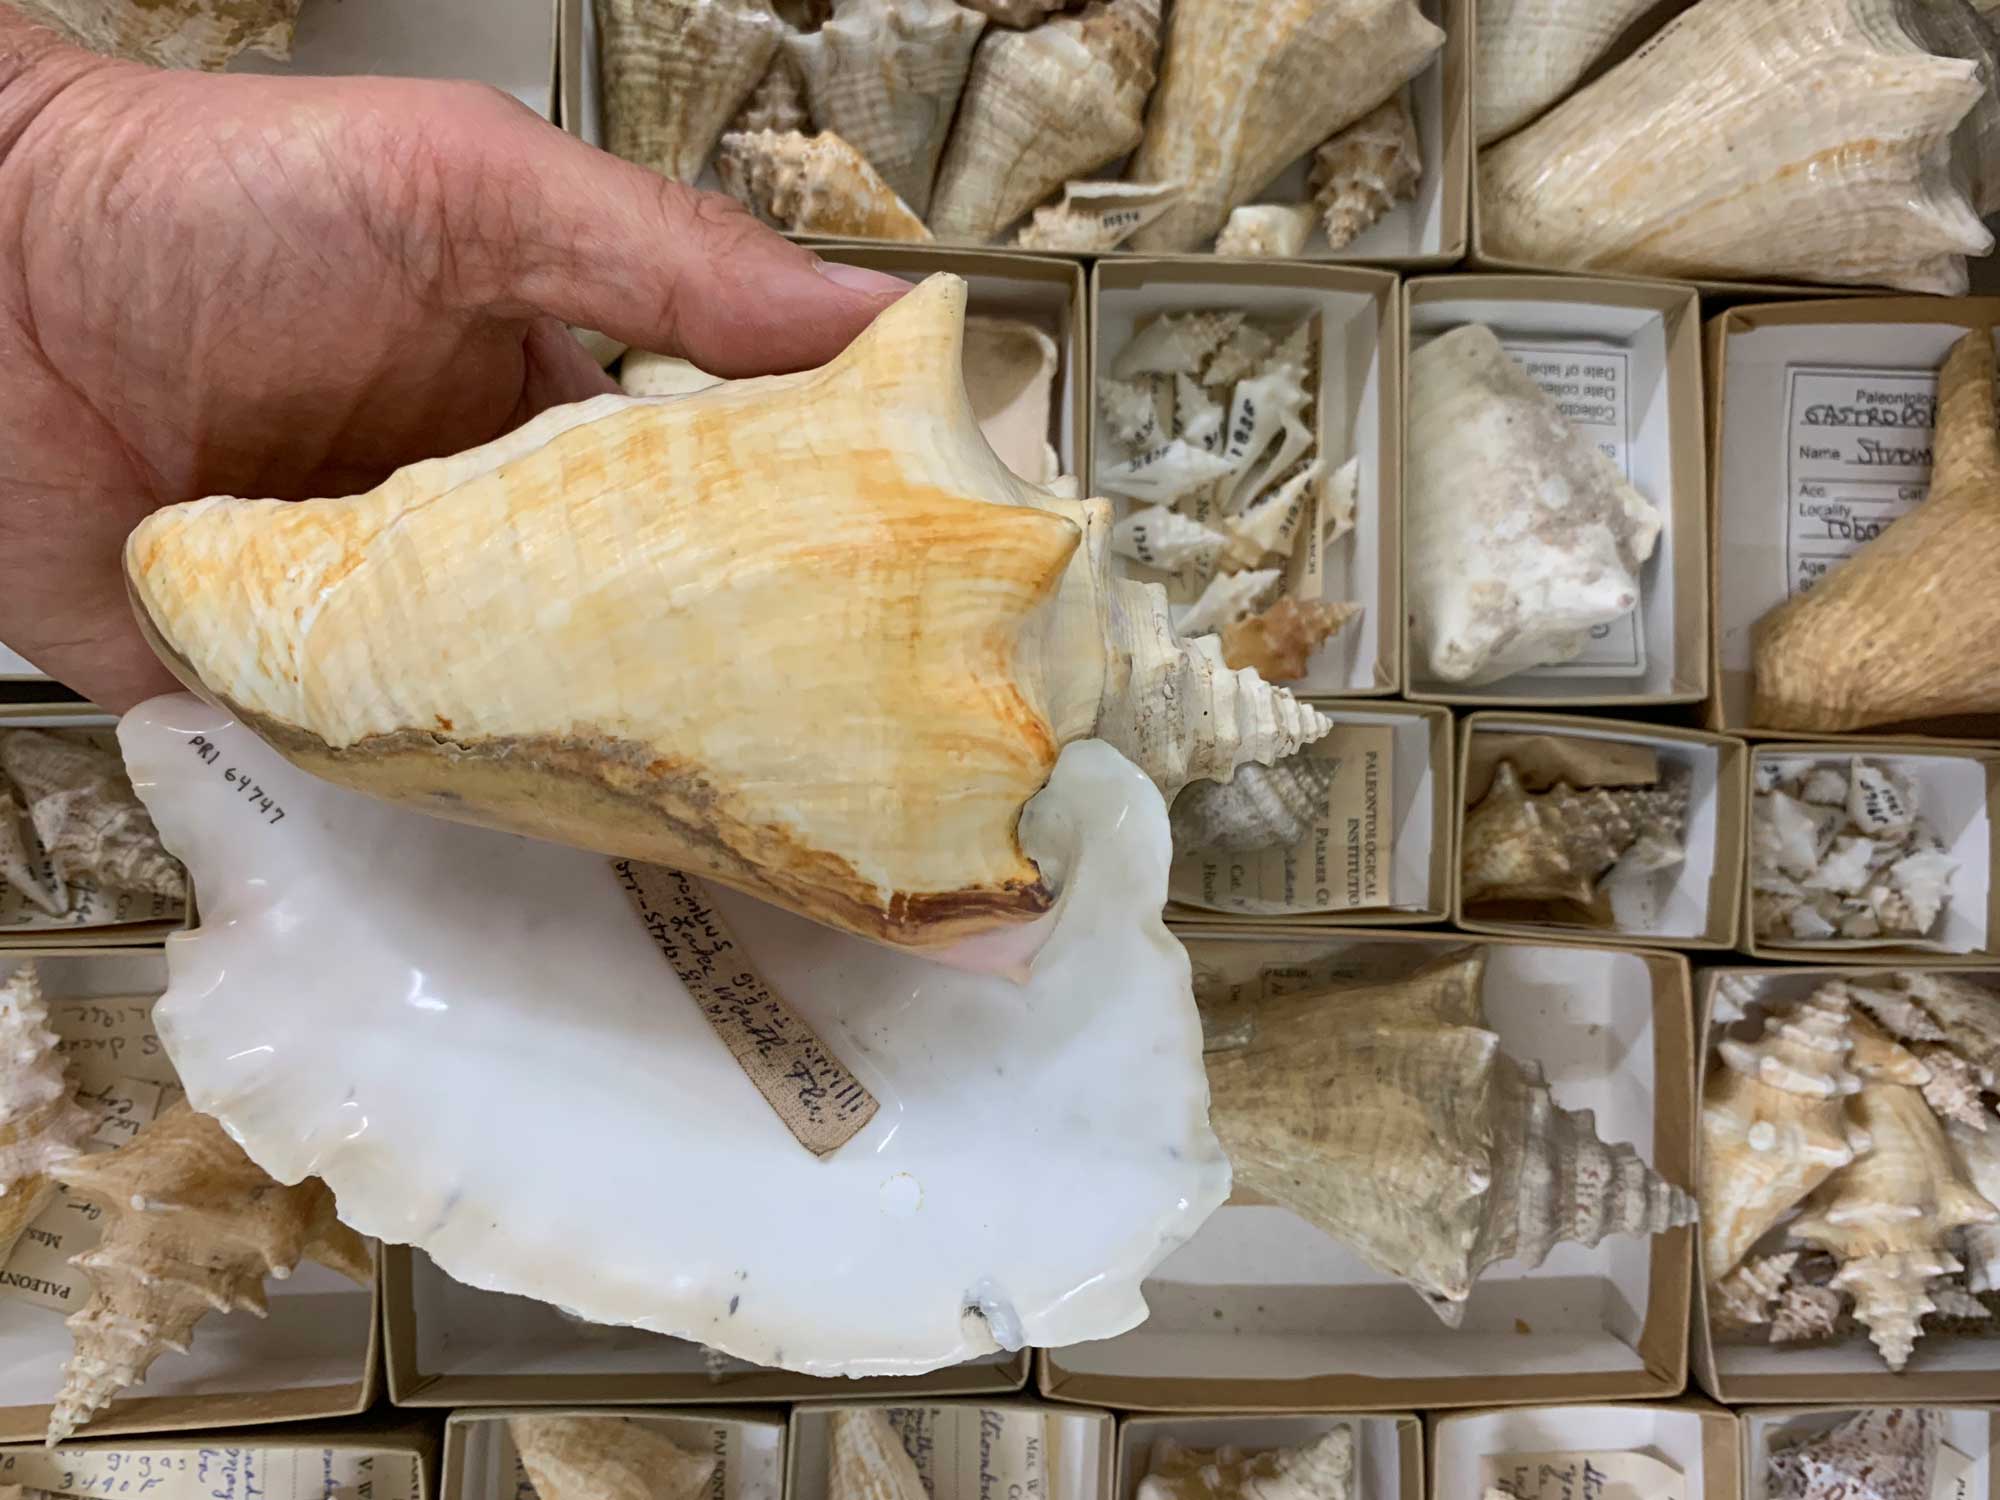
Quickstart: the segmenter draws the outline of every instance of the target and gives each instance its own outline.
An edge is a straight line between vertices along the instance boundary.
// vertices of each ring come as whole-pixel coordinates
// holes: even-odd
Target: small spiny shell
[[[1747,1260],[1710,1286],[1710,1315],[1726,1324],[1741,1327],[1766,1324],[1773,1303],[1779,1296],[1788,1275],[1799,1257],[1796,1251]]]
[[[1801,1342],[1832,1337],[1837,1329],[1843,1300],[1840,1293],[1824,1286],[1792,1283],[1783,1290],[1770,1322],[1771,1343]]]
[[[1131,183],[1083,178],[1065,183],[1060,202],[1040,205],[1017,236],[1016,244],[1021,249],[1073,253],[1096,253],[1113,249],[1169,208],[1181,196],[1179,184]]]
[[[1973,981],[1942,971],[1917,971],[1898,972],[1892,981],[1904,987],[1943,1033],[1943,1040],[1975,1069],[1984,1088],[2000,1090],[2000,996]]]
[[[1112,533],[1112,550],[1144,565],[1172,572],[1184,569],[1211,571],[1228,539],[1220,533],[1162,505],[1135,510],[1114,525]]]
[[[1189,784],[1176,799],[1169,814],[1175,852],[1241,852],[1296,845],[1326,809],[1326,796],[1338,772],[1337,761],[1301,753],[1271,766],[1246,765],[1228,782],[1205,780]]]
[[[1136,1500],[1352,1500],[1355,1445],[1352,1427],[1342,1424],[1298,1447],[1247,1452],[1229,1446],[1210,1452],[1190,1449],[1167,1437],[1153,1442],[1148,1473],[1140,1482]]]
[[[1296,599],[1288,595],[1258,614],[1225,626],[1221,633],[1223,658],[1233,667],[1254,669],[1271,682],[1291,681],[1306,676],[1313,654],[1363,610],[1360,604]]]
[[[1099,483],[1110,492],[1136,499],[1170,506],[1232,472],[1229,460],[1224,456],[1191,446],[1185,439],[1176,438],[1136,454],[1128,460],[1098,469]]]
[[[1216,241],[1213,253],[1223,256],[1284,259],[1300,256],[1310,236],[1318,213],[1314,204],[1244,204],[1232,209]]]
[[[1128,449],[1142,451],[1156,446],[1168,436],[1167,426],[1169,419],[1163,411],[1157,381],[1143,376],[1133,380],[1111,379],[1099,381],[1097,393],[1098,405],[1107,429],[1116,442]]]
[[[1187,637],[1204,637],[1210,632],[1218,632],[1247,618],[1256,611],[1278,586],[1282,577],[1280,570],[1266,569],[1216,575],[1193,604],[1176,618],[1176,627]]]
[[[1315,150],[1309,183],[1315,205],[1322,216],[1330,250],[1340,250],[1401,202],[1414,197],[1422,174],[1421,147],[1405,90],[1400,91]]]
[[[809,131],[812,119],[805,105],[804,84],[797,65],[789,51],[782,49],[774,55],[764,76],[729,122],[725,133],[736,133]]]
[[[1918,1044],[1913,1051],[1929,1071],[1931,1077],[1920,1086],[1926,1101],[1941,1119],[1958,1123],[1976,1132],[1986,1132],[1991,1118],[1984,1106],[1977,1068],[1949,1048],[1935,1044]]]
[[[977,47],[936,181],[929,219],[940,240],[987,243],[1067,182],[1085,176],[1128,152],[1137,141],[1159,49],[1160,0],[1090,0],[1078,12],[1059,14],[1029,31],[990,28]],[[1171,174],[1154,174],[1141,181],[1175,181]]]
[[[595,0],[607,146],[613,154],[688,184],[697,178],[727,125],[765,76],[786,29],[768,0]]]
[[[827,1500],[927,1500],[927,1492],[917,1469],[883,1408],[844,1408],[830,1415]]]
[[[715,1455],[690,1453],[666,1437],[656,1424],[644,1420],[613,1416],[582,1417],[539,1415],[507,1418],[508,1431],[539,1500],[700,1500],[717,1465]]]
[[[1313,514],[1323,466],[1319,459],[1312,459],[1238,513],[1225,517],[1222,527],[1231,539],[1221,564],[1231,570],[1287,563],[1294,553],[1300,531]],[[1199,392],[1201,388],[1188,381],[1187,388]]]
[[[796,132],[723,135],[715,166],[728,192],[789,231],[920,243],[932,237],[920,220],[852,146],[830,131],[809,137]]]
[[[94,1126],[92,1116],[75,1102],[41,992],[38,969],[30,962],[20,965],[0,988],[0,1267],[4,1265],[20,1234],[54,1195],[51,1171],[75,1158]]]
[[[1930,1500],[1935,1458],[1941,1439],[1940,1413],[1925,1407],[1870,1407],[1858,1412],[1832,1429],[1771,1452],[1768,1459],[1772,1500]]]
[[[128,0],[15,0],[15,6],[31,19],[48,23],[82,46],[101,54],[160,67],[221,71],[240,53],[252,50],[279,61],[289,61],[301,0]]]
[[[1495,771],[1489,792],[1466,817],[1462,845],[1461,897],[1465,903],[1495,900],[1573,901],[1588,905],[1596,896],[1596,881],[1634,844],[1648,839],[1671,845],[1680,843],[1687,810],[1687,785],[1678,781],[1655,788],[1573,788],[1560,781],[1544,793],[1528,794],[1511,762],[1502,760]]]

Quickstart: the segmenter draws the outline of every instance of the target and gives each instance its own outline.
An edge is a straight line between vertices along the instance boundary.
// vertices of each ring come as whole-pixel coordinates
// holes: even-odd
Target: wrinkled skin
[[[903,285],[831,266],[759,226],[731,201],[672,184],[566,137],[511,99],[477,85],[393,80],[229,77],[162,72],[77,52],[0,4],[0,638],[53,676],[114,711],[176,686],[139,637],[127,603],[120,554],[128,530],[154,507],[216,493],[294,499],[364,490],[399,465],[486,442],[545,408],[615,388],[562,326],[569,321],[731,376],[807,367],[831,358]]]

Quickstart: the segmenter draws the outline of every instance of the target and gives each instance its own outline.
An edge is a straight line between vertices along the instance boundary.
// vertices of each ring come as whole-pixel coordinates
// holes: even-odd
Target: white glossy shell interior
[[[220,1117],[258,1163],[283,1181],[324,1176],[346,1221],[367,1234],[419,1245],[459,1281],[552,1302],[593,1320],[672,1332],[754,1362],[823,1375],[915,1374],[994,1350],[1110,1337],[1145,1318],[1140,1281],[1228,1195],[1229,1168],[1207,1124],[1200,1032],[1185,953],[1160,922],[1170,853],[1165,806],[1149,780],[1100,741],[1071,744],[1022,821],[1022,842],[1063,891],[1055,925],[1026,982],[960,972],[826,929],[717,887],[709,893],[748,957],[875,1095],[882,1107],[859,1135],[822,1160],[800,1147],[736,1065],[652,943],[607,860],[588,853],[428,818],[316,780],[283,760],[223,711],[185,695],[156,699],[127,715],[118,732],[133,778],[170,848],[193,872],[204,925],[168,942],[171,983],[156,1016],[195,1105]]]

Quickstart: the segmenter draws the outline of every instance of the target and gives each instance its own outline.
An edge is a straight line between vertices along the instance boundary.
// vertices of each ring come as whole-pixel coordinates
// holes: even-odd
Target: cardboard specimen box
[[[378,1303],[374,1286],[363,1288],[327,1267],[304,1260],[289,1278],[267,1280],[269,1316],[212,1312],[198,1323],[187,1354],[164,1352],[147,1372],[144,1384],[132,1386],[78,1433],[79,1439],[341,1417],[366,1410],[375,1390]],[[107,1122],[95,1139],[106,1147],[121,1141],[182,1093],[151,1019],[151,1006],[167,985],[164,956],[157,950],[97,950],[52,948],[0,952],[0,973],[10,974],[19,961],[35,962],[51,1018],[80,1096],[101,1101]],[[88,1205],[62,1195],[30,1225],[0,1275],[0,1441],[39,1442],[73,1345],[64,1319],[89,1301],[90,1282],[68,1259],[97,1243],[97,1216]]]
[[[1742,901],[1748,752],[1740,740],[1662,725],[1570,716],[1480,712],[1461,721],[1453,890],[1453,920],[1469,931],[1725,949],[1735,944]],[[1496,767],[1511,745],[1530,755],[1538,744],[1556,758],[1539,768],[1574,781],[1620,750],[1634,750],[1665,779],[1683,777],[1689,789],[1682,862],[1650,874],[1597,881],[1599,899],[1590,910],[1572,902],[1464,901],[1465,820],[1486,794]],[[1574,751],[1574,768],[1561,756],[1565,746]],[[1517,766],[1527,780],[1537,766]],[[1531,793],[1547,778],[1533,775]]]
[[[1448,913],[1452,866],[1453,748],[1450,712],[1435,706],[1322,699],[1315,705],[1335,721],[1336,730],[1301,754],[1343,757],[1343,769],[1329,790],[1327,810],[1296,847],[1234,853],[1190,850],[1178,853],[1170,873],[1168,918],[1206,923],[1236,917],[1263,925],[1390,925],[1442,920]],[[1374,775],[1364,763],[1349,775],[1345,762],[1378,748],[1383,767]],[[1371,905],[1352,904],[1365,890]]]
[[[886,1410],[925,1482],[931,1500],[1107,1500],[1112,1493],[1116,1439],[1112,1414],[1026,1400],[916,1404],[879,1401],[813,1402],[792,1408],[786,1467],[785,1500],[828,1500],[831,1419],[837,1412],[871,1406]]]
[[[1412,1288],[1282,1207],[1233,1200],[1158,1268],[1145,1284],[1149,1320],[1122,1336],[1041,1353],[1040,1389],[1057,1399],[1152,1411],[1372,1410],[1519,1402],[1667,1397],[1685,1383],[1691,1236],[1685,1228],[1649,1238],[1610,1236],[1595,1247],[1559,1244],[1540,1267],[1497,1263],[1478,1278],[1459,1329],[1448,1328]],[[1608,1142],[1627,1142],[1671,1182],[1692,1186],[1692,1034],[1686,960],[1679,955],[1441,934],[1341,933],[1176,924],[1203,992],[1272,975],[1288,988],[1393,977],[1475,944],[1487,950],[1484,1014],[1510,1057],[1543,1064],[1559,1106],[1595,1110],[1597,1133]]]
[[[1128,1418],[1120,1423],[1114,1500],[1136,1500],[1138,1488],[1151,1469],[1156,1444],[1167,1439],[1186,1448],[1208,1451],[1227,1445],[1251,1454],[1270,1449],[1302,1447],[1323,1437],[1329,1430],[1344,1425],[1354,1430],[1354,1494],[1366,1500],[1422,1500],[1426,1492],[1421,1419],[1412,1413],[1373,1414],[1193,1415]]]
[[[47,1449],[39,1443],[0,1447],[0,1483],[63,1494],[116,1497],[145,1495],[150,1500],[334,1500],[340,1496],[380,1500],[431,1500],[437,1493],[438,1443],[430,1426],[376,1418],[324,1426],[296,1425],[277,1431],[213,1431],[191,1438],[72,1440]]]
[[[1741,949],[1754,957],[1816,964],[1957,966],[1989,964],[2000,956],[2000,884],[1994,879],[2000,856],[2000,747],[1855,736],[1834,740],[1752,744],[1749,756],[1751,796]],[[1937,833],[1958,867],[1951,877],[1950,892],[1930,937],[1921,941],[1842,940],[1805,941],[1784,933],[1760,938],[1756,925],[1756,792],[1759,770],[1776,762],[1810,760],[1846,771],[1854,758],[1885,765],[1910,777],[1918,788],[1918,814]]]
[[[533,1299],[471,1288],[447,1276],[423,1252],[404,1245],[383,1247],[384,1344],[390,1397],[399,1406],[419,1407],[711,1404],[800,1400],[842,1394],[929,1397],[1012,1393],[1024,1386],[1031,1366],[1028,1352],[1005,1353],[920,1376],[858,1379],[812,1377],[709,1355],[699,1345],[657,1333],[578,1322]]]
[[[1435,1495],[1473,1499],[1495,1487],[1523,1500],[1741,1500],[1738,1420],[1730,1411],[1696,1399],[1665,1404],[1561,1405],[1441,1413],[1430,1420],[1430,1465]]]
[[[1770,1344],[1729,1341],[1713,1318],[1697,1249],[1692,1331],[1692,1363],[1699,1385],[1712,1396],[1729,1404],[1846,1402],[1895,1404],[1980,1401],[2000,1393],[2000,1336],[1948,1335],[1933,1331],[1918,1338],[1905,1370],[1890,1372],[1862,1330],[1837,1342]],[[1866,981],[1880,971],[1843,966],[1710,968],[1701,972],[1695,998],[1701,1036],[1696,1057],[1697,1099],[1709,1068],[1722,1066],[1712,1055],[1722,1027],[1734,1024],[1715,1015],[1717,988],[1729,984],[1737,1003],[1763,1005],[1803,1000],[1825,982],[1846,978]],[[1954,975],[2000,990],[2000,964],[1986,969],[1953,969]],[[1905,963],[1905,968],[1936,968],[1941,965]],[[1753,1024],[1735,1032],[1754,1037]]]
[[[1400,573],[1398,533],[1401,439],[1399,353],[1396,336],[1396,277],[1385,272],[1285,263],[1243,263],[1199,257],[1102,260],[1092,271],[1091,316],[1094,380],[1108,380],[1115,358],[1141,326],[1162,314],[1214,309],[1243,311],[1262,328],[1278,335],[1317,314],[1319,355],[1314,422],[1326,479],[1351,456],[1359,456],[1355,527],[1322,551],[1310,530],[1300,537],[1284,589],[1307,599],[1359,603],[1363,612],[1315,652],[1305,677],[1284,684],[1304,697],[1394,694],[1400,682]],[[1101,475],[1122,457],[1107,434],[1093,391],[1092,493],[1112,499],[1119,518],[1143,506],[1111,492]],[[1127,575],[1165,583],[1170,575],[1118,557]]]
[[[1404,646],[1407,694],[1414,699],[1467,705],[1583,707],[1655,705],[1700,700],[1707,692],[1708,652],[1707,548],[1698,299],[1692,288],[1667,283],[1570,277],[1457,274],[1413,279],[1405,287],[1404,372],[1409,381],[1412,354],[1431,339],[1468,323],[1490,326],[1508,354],[1549,392],[1577,430],[1598,444],[1661,514],[1662,526],[1653,553],[1640,569],[1641,604],[1630,616],[1598,628],[1583,653],[1571,662],[1541,666],[1475,687],[1437,678],[1413,629]],[[1406,475],[1404,503],[1406,518],[1412,505]]]
[[[155,898],[132,894],[114,903],[90,903],[93,920],[87,925],[50,917],[6,890],[4,877],[0,877],[0,964],[5,964],[9,950],[56,945],[88,944],[93,947],[154,945],[171,933],[193,924],[193,900],[188,901],[185,914],[155,915],[164,906]],[[0,704],[0,737],[18,728],[90,733],[114,749],[117,717],[87,703],[36,703]],[[0,789],[8,785],[5,773],[0,773]]]
[[[1408,87],[1422,154],[1422,172],[1414,198],[1394,206],[1384,217],[1339,251],[1329,250],[1322,228],[1315,228],[1302,254],[1305,260],[1404,266],[1450,266],[1463,258],[1468,243],[1472,57],[1474,50],[1473,0],[1419,0],[1423,13],[1446,32],[1445,45]],[[604,101],[593,0],[558,0],[559,61],[562,126],[594,145],[604,142]],[[1305,202],[1311,157],[1310,149],[1250,201],[1273,203]],[[1122,157],[1085,176],[1095,180],[1123,180],[1129,157]],[[696,184],[717,191],[720,183],[711,162]],[[835,237],[801,233],[792,237],[820,246],[841,241]],[[1171,25],[1172,0],[1165,0],[1162,39]],[[1231,260],[1222,263],[1262,267],[1272,262]],[[1131,252],[1104,252],[1113,257]]]
[[[456,1412],[449,1417],[444,1427],[444,1458],[440,1500],[536,1500],[536,1493],[508,1428],[509,1417],[553,1417],[638,1422],[687,1452],[713,1455],[717,1465],[704,1494],[705,1500],[783,1500],[787,1424],[782,1413],[715,1407],[691,1411],[651,1408],[533,1406]]]
[[[1710,727],[1754,737],[1805,737],[1754,720],[1753,644],[1758,621],[1789,598],[1805,591],[1927,494],[1937,370],[1951,347],[1965,333],[2000,319],[2000,298],[1871,297],[1738,307],[1710,321],[1706,333],[1714,551],[1714,668],[1707,711]],[[1872,727],[1871,732],[2000,738],[2000,714]]]
[[[2000,1406],[1962,1406],[1923,1402],[1941,1424],[1941,1450],[1932,1468],[1932,1500],[2000,1500]],[[1739,1414],[1743,1462],[1742,1500],[1776,1500],[1769,1471],[1770,1454],[1816,1436],[1873,1408],[1852,1406],[1745,1407]]]

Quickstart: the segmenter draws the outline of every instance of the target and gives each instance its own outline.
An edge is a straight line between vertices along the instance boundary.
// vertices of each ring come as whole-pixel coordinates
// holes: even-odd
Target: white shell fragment
[[[1135,510],[1114,525],[1111,544],[1114,551],[1146,566],[1176,572],[1187,567],[1212,572],[1228,540],[1223,534],[1164,506],[1152,506]]]
[[[1330,543],[1354,530],[1357,510],[1360,460],[1358,455],[1349,458],[1336,469],[1328,481],[1322,497],[1321,516],[1324,543]]]
[[[200,886],[205,925],[172,944],[158,1026],[190,1095],[281,1182],[323,1176],[348,1223],[393,1242],[416,1244],[463,1283],[543,1299],[593,1320],[677,1334],[760,1364],[824,1375],[918,1373],[996,1350],[1114,1336],[1142,1320],[1141,1279],[1228,1195],[1229,1170],[1205,1122],[1201,1041],[1185,955],[1160,922],[1170,856],[1165,807],[1152,783],[1100,742],[1071,745],[1021,821],[1021,843],[1061,887],[1050,935],[1023,983],[947,969],[711,888],[708,901],[753,965],[881,1104],[863,1132],[822,1160],[802,1148],[732,1059],[640,920],[611,861],[582,851],[426,817],[305,775],[216,708],[175,695],[128,714],[119,736],[140,791]],[[283,821],[237,793],[222,768],[254,778]],[[588,1025],[578,1024],[579,976],[588,976]],[[1026,1110],[1048,1128],[1019,1130]]]
[[[1123,381],[1150,374],[1201,374],[1210,358],[1244,328],[1244,315],[1239,312],[1197,312],[1161,315],[1142,328],[1114,359],[1111,375]],[[1263,347],[1270,347],[1267,336]]]
[[[1192,447],[1183,439],[1175,438],[1099,472],[1100,483],[1113,493],[1140,500],[1168,505],[1234,471],[1228,457]]]
[[[1179,184],[1130,183],[1086,178],[1065,183],[1060,202],[1038,206],[1015,240],[1021,249],[1070,253],[1097,253],[1113,249],[1165,212],[1181,195]]]
[[[1572,428],[1553,401],[1506,353],[1490,328],[1468,323],[1428,342],[1411,356],[1409,383],[1406,573],[1413,645],[1430,676],[1455,684],[1481,685],[1542,664],[1570,660],[1582,650],[1592,627],[1618,619],[1640,603],[1639,566],[1651,555],[1661,526],[1660,514],[1595,446]]]
[[[1192,638],[1215,632],[1249,617],[1266,603],[1282,579],[1282,571],[1276,568],[1216,574],[1194,603],[1175,615],[1175,625],[1184,637]]]
[[[1319,212],[1314,204],[1251,204],[1233,208],[1214,246],[1217,255],[1253,258],[1291,258],[1301,254],[1310,236]]]
[[[1143,377],[1135,380],[1107,380],[1099,382],[1097,396],[1107,429],[1117,442],[1129,449],[1143,450],[1155,446],[1169,435],[1165,429],[1166,419],[1159,393],[1151,380]]]
[[[966,390],[983,436],[1012,472],[1031,483],[1048,484],[1057,477],[1057,469],[1048,440],[1052,417],[1054,383],[1060,360],[1057,343],[1045,330],[1019,319],[974,316],[966,318],[962,364]]]

